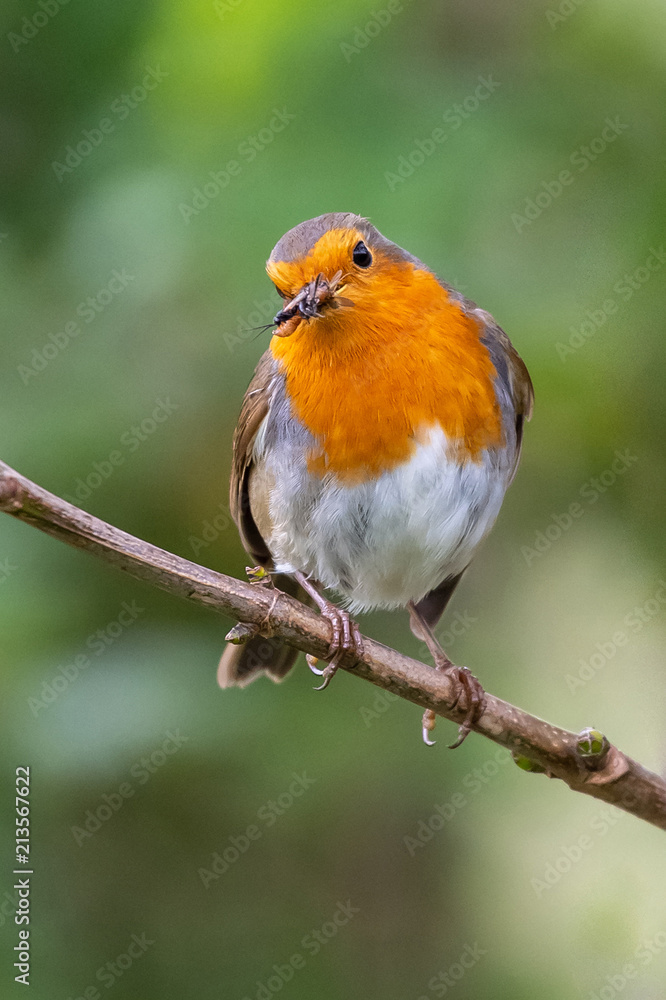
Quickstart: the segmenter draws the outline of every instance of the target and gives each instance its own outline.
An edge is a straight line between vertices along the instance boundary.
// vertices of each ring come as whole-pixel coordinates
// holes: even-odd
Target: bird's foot
[[[323,683],[314,690],[323,690],[328,686],[346,652],[353,650],[358,658],[363,656],[363,641],[358,625],[349,615],[346,611],[340,609],[330,602],[326,602],[325,607],[320,607],[321,615],[329,621],[331,625],[332,636],[328,653],[330,658],[324,669],[319,669],[316,665],[316,660],[312,657],[308,657],[308,663],[312,672],[323,678]]]
[[[466,715],[459,728],[457,739],[448,748],[454,749],[460,746],[472,730],[473,725],[481,715],[484,707],[485,691],[478,680],[467,667],[454,665],[446,656],[436,656],[436,669],[447,672],[454,684],[455,697],[451,707],[456,708],[463,694],[466,705]],[[429,746],[435,743],[427,737],[434,727],[436,718],[435,713],[427,709],[423,717],[423,741]]]
[[[299,573],[295,575],[299,583],[314,600],[322,616],[331,623],[331,638],[328,653],[329,661],[323,669],[318,668],[316,658],[308,655],[306,659],[312,672],[323,678],[323,683],[314,690],[326,689],[346,652],[353,651],[357,658],[362,658],[364,650],[362,637],[357,623],[352,619],[347,611],[341,609],[321,595],[311,582],[303,574]]]

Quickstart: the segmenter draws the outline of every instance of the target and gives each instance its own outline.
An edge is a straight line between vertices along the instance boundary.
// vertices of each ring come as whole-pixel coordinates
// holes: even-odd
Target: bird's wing
[[[472,312],[482,325],[482,340],[490,352],[491,359],[496,369],[498,378],[511,400],[515,418],[516,445],[510,483],[513,479],[519,462],[522,444],[524,422],[532,417],[534,398],[534,391],[532,382],[526,366],[503,329],[499,326],[490,313],[475,307]]]
[[[255,438],[269,410],[274,371],[274,362],[269,350],[261,358],[245,395],[233,440],[233,455],[230,485],[230,512],[236,524],[244,547],[258,565],[265,565],[270,562],[270,554],[265,541],[255,521],[250,504],[250,482],[254,469],[253,453]]]
[[[275,363],[270,351],[266,351],[260,360],[244,398],[233,441],[233,456],[230,486],[230,511],[237,526],[244,547],[256,564],[271,567],[271,556],[263,534],[270,534],[270,520],[268,508],[269,477],[262,462],[254,463],[254,444],[263,422],[268,415],[275,379]],[[218,670],[218,682],[221,687],[244,686],[264,672],[276,682],[281,681],[291,669],[298,655],[298,650],[289,647],[278,641],[257,636],[240,646],[228,643],[222,656]],[[312,603],[293,578],[281,574],[271,577],[276,588],[306,603]]]

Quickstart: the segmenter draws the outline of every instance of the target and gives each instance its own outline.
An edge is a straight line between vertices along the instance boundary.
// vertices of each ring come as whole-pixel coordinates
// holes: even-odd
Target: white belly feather
[[[476,462],[471,460],[462,465],[452,459],[445,432],[434,428],[409,461],[365,484],[343,486],[332,477],[314,478],[307,472],[302,451],[263,452],[261,432],[255,443],[255,461],[263,462],[273,484],[269,505],[272,533],[266,540],[278,571],[291,572],[298,570],[341,594],[347,607],[354,613],[377,608],[395,608],[420,599],[446,579],[463,571],[497,517],[510,476],[510,464],[506,453],[483,453]]]

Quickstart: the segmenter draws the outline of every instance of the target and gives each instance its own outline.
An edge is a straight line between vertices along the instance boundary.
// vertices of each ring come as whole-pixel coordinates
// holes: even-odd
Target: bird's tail
[[[277,684],[287,676],[294,664],[299,651],[274,638],[257,636],[240,645],[228,643],[221,657],[217,674],[218,685],[222,688],[246,686],[264,673]],[[273,581],[276,588],[308,604],[307,596],[293,579],[287,576],[275,576]]]

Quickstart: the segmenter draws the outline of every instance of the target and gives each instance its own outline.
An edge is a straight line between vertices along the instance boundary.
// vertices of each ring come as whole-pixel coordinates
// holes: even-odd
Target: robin
[[[352,213],[330,213],[302,223],[280,238],[267,263],[267,272],[285,303],[273,321],[273,336],[245,395],[234,439],[230,507],[244,546],[258,567],[255,575],[270,574],[276,587],[314,603],[332,626],[328,661],[323,671],[309,658],[311,669],[323,676],[322,689],[329,683],[346,651],[363,656],[363,638],[351,615],[376,609],[408,608],[412,632],[426,643],[438,669],[450,673],[466,714],[453,747],[460,745],[483,709],[483,688],[467,668],[452,664],[433,631],[475,552],[492,527],[519,461],[524,421],[532,416],[533,388],[526,366],[494,318],[439,278],[417,258],[382,236],[368,220]],[[247,684],[263,672],[279,682],[293,666],[298,651],[258,636],[241,645],[228,645],[221,659],[217,682],[223,687]],[[429,746],[435,713],[425,712],[422,737]],[[345,607],[339,608],[321,593],[322,589],[338,592]]]

